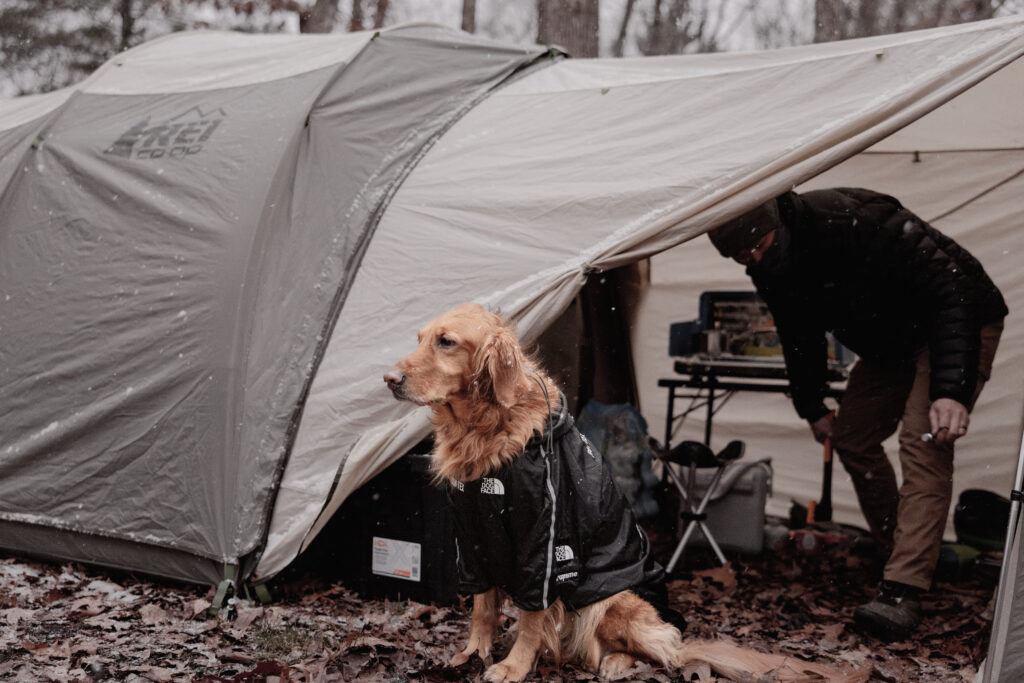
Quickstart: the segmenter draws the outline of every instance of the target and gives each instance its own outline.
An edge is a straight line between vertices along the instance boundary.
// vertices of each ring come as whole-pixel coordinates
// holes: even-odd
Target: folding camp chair
[[[672,572],[695,529],[700,529],[722,565],[728,562],[706,524],[707,514],[705,510],[728,463],[740,459],[746,450],[743,441],[733,440],[716,454],[705,444],[694,441],[684,441],[659,457],[679,492],[682,499],[680,518],[688,523],[666,569],[668,573]],[[697,470],[712,468],[716,469],[702,496],[698,500],[697,485]]]

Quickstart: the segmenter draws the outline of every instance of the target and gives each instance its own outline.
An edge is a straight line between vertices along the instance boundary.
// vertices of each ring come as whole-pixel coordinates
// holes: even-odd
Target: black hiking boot
[[[909,636],[921,621],[920,589],[901,583],[883,580],[880,584],[878,594],[873,600],[856,608],[854,612],[854,623],[862,630],[888,642],[903,640]]]

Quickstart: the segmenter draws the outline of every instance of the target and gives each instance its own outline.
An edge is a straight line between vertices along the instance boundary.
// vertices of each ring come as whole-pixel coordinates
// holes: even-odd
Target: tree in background
[[[114,53],[131,45],[137,11],[130,0],[115,3],[104,0],[14,0],[0,6],[0,71],[6,73],[19,93],[51,90],[81,79],[95,69]]]
[[[351,5],[351,12],[348,27],[348,31],[356,31],[365,30],[371,28],[378,29],[384,26],[387,16],[389,5],[388,0],[376,0],[372,3],[368,3],[364,0],[352,0]],[[367,24],[367,4],[372,4],[374,9],[372,24]],[[317,4],[324,3],[331,0],[317,0]],[[337,8],[337,0],[333,0],[333,5]],[[330,32],[330,28],[329,30],[320,32]]]
[[[627,49],[627,42],[631,41],[640,54],[648,56],[720,51],[729,37],[749,16],[756,3],[752,0],[638,0],[625,0],[623,12],[616,37],[611,47],[613,56],[623,56]]]
[[[1008,4],[1007,0],[953,0],[935,1],[907,0],[814,0],[815,27],[814,42],[821,42],[921,29],[992,18]]]
[[[599,53],[599,0],[537,0],[537,11],[538,43],[543,44],[557,44],[575,57],[597,57]]]
[[[302,31],[324,33],[334,30],[338,12],[338,0],[4,0],[0,5],[0,74],[6,77],[0,83],[0,97],[51,91],[80,81],[116,53],[172,31],[203,28],[264,32],[282,32],[291,21]],[[388,0],[374,0],[374,27],[380,27],[386,19]],[[353,5],[360,5],[360,0],[353,0]]]
[[[296,12],[299,16],[299,24],[300,32],[309,33],[329,33],[334,29],[338,11],[338,0],[316,0],[311,7],[301,7],[294,3],[288,9]]]
[[[312,32],[376,29],[391,23],[423,20],[443,22],[504,41],[521,43],[535,41],[560,45],[579,58],[600,55],[599,29],[608,35],[604,55],[654,55],[772,47],[929,27],[1024,11],[1024,0],[0,0],[0,97],[48,91],[79,81],[117,52],[170,32],[198,28],[255,32]],[[605,12],[602,28],[599,1]]]
[[[476,0],[463,0],[462,5],[462,9],[461,30],[472,33],[476,32]]]
[[[660,55],[739,49],[773,48],[807,43],[899,32],[985,19],[1007,14],[1024,12],[1024,0],[618,0],[621,10],[616,30],[610,33],[609,52],[613,57],[633,54]]]

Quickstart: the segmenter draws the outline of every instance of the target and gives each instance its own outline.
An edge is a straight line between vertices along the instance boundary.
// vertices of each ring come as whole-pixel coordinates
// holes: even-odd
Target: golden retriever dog
[[[703,661],[721,675],[742,679],[769,674],[777,681],[865,681],[866,673],[843,674],[828,667],[778,655],[761,653],[718,640],[684,641],[679,630],[662,619],[654,605],[637,595],[639,584],[661,572],[650,557],[647,539],[596,453],[575,428],[554,382],[524,353],[509,322],[477,305],[467,303],[440,315],[418,332],[418,346],[383,376],[394,397],[431,408],[435,439],[433,466],[438,483],[447,488],[456,523],[460,588],[475,595],[468,644],[451,659],[453,667],[467,662],[474,653],[489,663],[507,597],[520,609],[516,639],[505,659],[486,668],[486,681],[522,681],[544,654],[558,663],[572,660],[608,678],[632,667],[638,658],[672,669]]]

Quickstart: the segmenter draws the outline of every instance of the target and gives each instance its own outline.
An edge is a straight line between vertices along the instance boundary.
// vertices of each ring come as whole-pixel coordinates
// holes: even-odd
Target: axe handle
[[[827,438],[824,442],[824,451],[822,492],[820,502],[815,505],[814,510],[814,521],[831,521],[832,517],[832,470],[833,464],[831,440]]]

